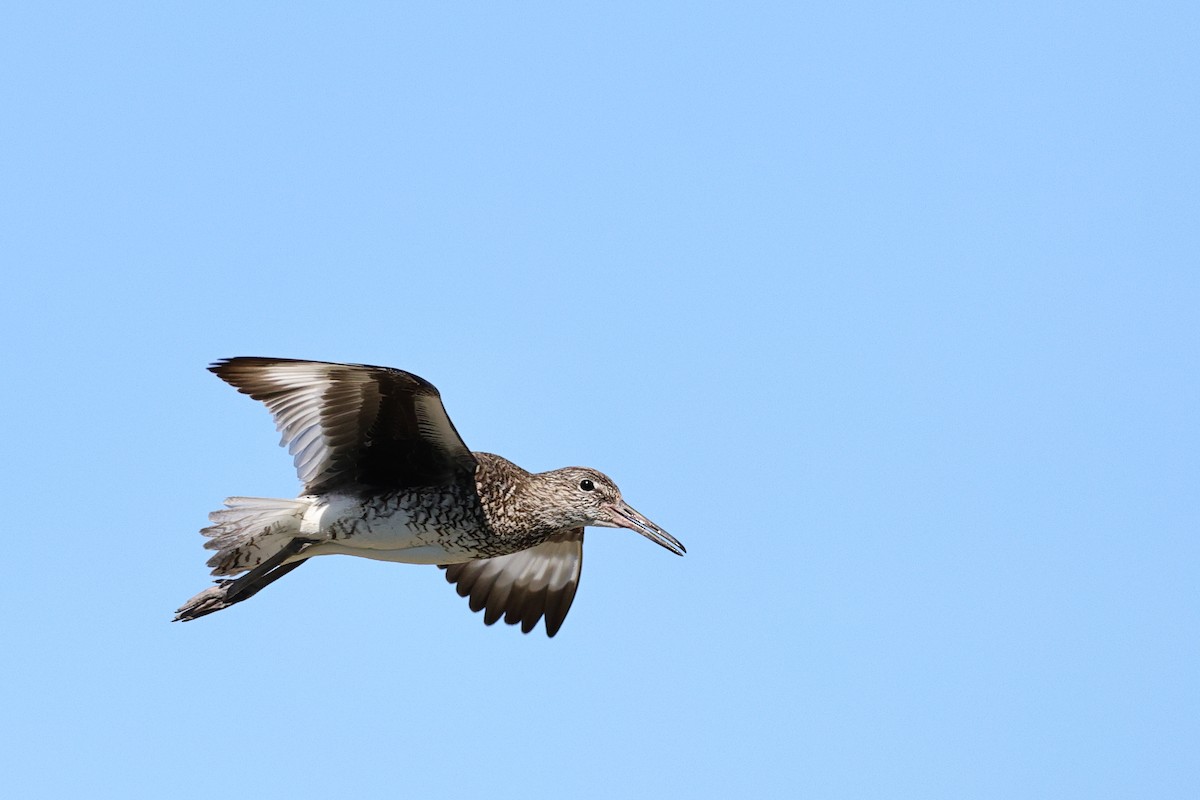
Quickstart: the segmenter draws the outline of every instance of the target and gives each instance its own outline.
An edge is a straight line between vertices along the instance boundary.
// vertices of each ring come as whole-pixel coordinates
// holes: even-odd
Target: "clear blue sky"
[[[1200,13],[1194,3],[509,4],[8,3],[0,13],[0,198],[6,571],[0,590],[0,777],[5,797],[116,797],[1193,798],[1200,796],[1200,425]],[[298,484],[265,410],[204,372],[208,361],[238,354],[371,362],[409,369],[436,383],[465,441],[536,470],[583,463],[610,473],[633,504],[688,544],[682,560],[625,531],[591,532],[578,601],[557,639],[484,625],[432,568],[324,558],[229,612],[172,626],[171,611],[208,582],[199,528],[227,494],[294,496]]]

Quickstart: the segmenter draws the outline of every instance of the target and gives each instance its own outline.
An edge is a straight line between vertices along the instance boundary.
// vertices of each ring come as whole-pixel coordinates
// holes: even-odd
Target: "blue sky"
[[[1200,54],[1194,3],[668,4],[7,4],[0,15],[0,257],[4,263],[6,572],[1,591],[5,793],[22,797],[450,797],[1179,798],[1200,796],[1199,498],[1200,318]],[[227,494],[294,496],[298,485],[265,410],[205,372],[208,361],[240,354],[370,362],[409,369],[437,384],[464,440],[536,470],[583,463],[612,474],[629,501],[689,546],[682,560],[622,530],[589,533],[580,595],[558,638],[484,625],[433,569],[338,558],[321,559],[235,609],[186,625],[169,624],[174,607],[208,583],[199,528]]]

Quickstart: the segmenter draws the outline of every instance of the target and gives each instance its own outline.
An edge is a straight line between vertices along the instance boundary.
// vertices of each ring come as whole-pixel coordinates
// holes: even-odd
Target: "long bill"
[[[630,529],[640,534],[659,545],[680,556],[686,553],[685,547],[674,537],[658,526],[639,512],[623,502],[619,502],[611,506],[611,519],[614,526]]]

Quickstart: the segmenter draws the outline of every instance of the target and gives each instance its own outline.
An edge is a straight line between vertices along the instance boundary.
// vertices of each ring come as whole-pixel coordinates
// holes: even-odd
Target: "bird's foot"
[[[173,621],[188,621],[226,608],[235,603],[228,600],[228,587],[235,582],[231,580],[222,580],[193,597],[177,610],[176,615]]]

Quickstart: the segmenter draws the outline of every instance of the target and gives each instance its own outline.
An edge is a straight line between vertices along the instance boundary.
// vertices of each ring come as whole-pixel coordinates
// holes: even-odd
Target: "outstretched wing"
[[[364,365],[249,357],[220,360],[208,368],[241,392],[266,404],[274,418],[308,495],[336,490],[361,491],[450,484],[473,478],[477,462],[447,416],[436,388],[421,377],[396,369]]]
[[[542,544],[513,554],[443,566],[448,582],[455,584],[460,596],[469,597],[471,611],[485,610],[484,622],[490,626],[503,616],[506,624],[520,624],[523,633],[530,633],[544,615],[547,635],[552,637],[557,633],[566,617],[577,590],[581,572],[584,528],[580,527],[552,537]]]

